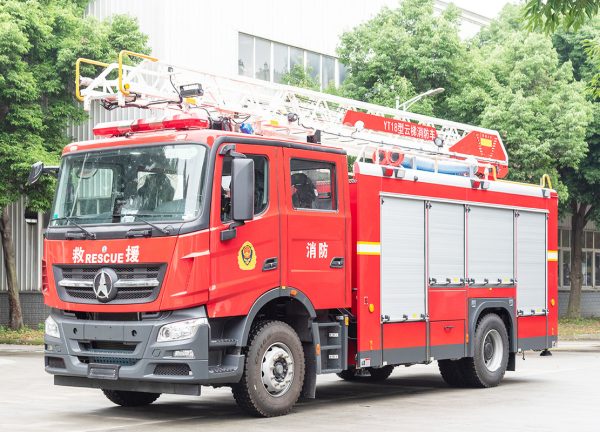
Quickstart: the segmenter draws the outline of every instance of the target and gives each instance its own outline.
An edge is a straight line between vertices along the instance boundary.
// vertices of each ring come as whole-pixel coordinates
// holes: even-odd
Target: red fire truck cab
[[[496,180],[500,166],[485,171],[455,172],[452,164],[383,148],[356,161],[349,176],[346,151],[314,142],[225,130],[221,121],[191,118],[155,126],[148,122],[97,126],[97,134],[110,137],[71,144],[64,148],[56,196],[44,242],[43,293],[52,313],[46,322],[45,366],[57,385],[99,388],[117,405],[149,405],[162,393],[200,395],[201,386],[231,386],[237,404],[255,415],[270,416],[288,413],[300,396],[314,397],[317,374],[336,373],[345,380],[374,381],[386,379],[395,366],[437,362],[444,380],[451,386],[491,387],[499,384],[506,370],[515,370],[516,353],[526,350],[547,350],[557,343],[557,194],[549,188]],[[481,135],[477,145],[488,147]]]

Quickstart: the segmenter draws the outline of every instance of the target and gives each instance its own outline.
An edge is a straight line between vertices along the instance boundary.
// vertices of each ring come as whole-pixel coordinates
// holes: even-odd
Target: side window
[[[291,172],[292,198],[293,209],[337,210],[337,202],[335,176],[335,167],[334,163],[302,159],[292,159],[290,168]]]
[[[255,155],[247,155],[247,157],[254,160],[255,190],[254,188],[254,214],[257,215],[261,213],[267,208],[268,202],[268,162],[266,157]],[[224,222],[231,220],[231,197],[230,193],[231,173],[231,157],[226,156],[223,161],[223,165],[221,183],[221,220]]]

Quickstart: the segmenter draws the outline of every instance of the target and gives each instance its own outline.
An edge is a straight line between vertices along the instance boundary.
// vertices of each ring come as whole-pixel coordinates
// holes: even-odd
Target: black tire
[[[438,360],[438,365],[441,375],[443,379],[449,386],[458,388],[467,386],[462,372],[463,366],[462,358],[461,360]]]
[[[278,321],[261,321],[255,325],[251,331],[246,355],[244,371],[240,382],[232,386],[233,395],[238,405],[250,414],[260,417],[272,417],[286,414],[291,411],[300,396],[303,386],[305,371],[304,354],[302,344],[297,334],[288,324]],[[263,378],[268,381],[269,385],[281,386],[284,388],[269,388]],[[265,368],[271,371],[271,380],[264,372]],[[271,367],[265,362],[272,362],[277,369]]]
[[[346,381],[356,382],[359,378],[356,373],[356,369],[354,368],[350,368],[336,374],[337,376]]]
[[[104,395],[112,402],[118,405],[126,407],[133,407],[149,405],[155,401],[160,397],[161,393],[150,393],[131,391],[108,390],[104,389],[102,390]]]
[[[509,343],[507,331],[503,320],[496,314],[490,313],[481,318],[476,329],[474,339],[474,356],[471,358],[466,358],[461,361],[462,366],[461,371],[467,385],[478,388],[496,387],[501,381],[507,369],[509,353]]]
[[[395,366],[389,365],[378,368],[368,368],[369,376],[364,378],[368,381],[373,382],[378,382],[386,380],[390,376],[394,369]]]
[[[394,366],[388,365],[380,368],[369,368],[363,369],[359,372],[354,368],[348,369],[336,374],[341,378],[347,381],[358,382],[378,382],[383,381],[389,377],[394,370]]]

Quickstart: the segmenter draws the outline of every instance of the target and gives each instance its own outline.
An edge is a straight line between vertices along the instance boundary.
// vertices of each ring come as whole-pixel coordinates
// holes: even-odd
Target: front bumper
[[[51,315],[60,328],[60,339],[45,335],[45,370],[55,376],[55,384],[108,389],[183,394],[200,394],[200,386],[239,382],[241,367],[224,371],[216,365],[209,365],[210,327],[209,323],[200,325],[194,337],[186,340],[160,343],[156,341],[159,330],[163,325],[179,321],[207,317],[204,306],[190,309],[173,311],[153,318],[136,321],[116,321],[82,320],[58,310],[52,310]],[[174,351],[193,351],[193,358],[174,357]],[[234,356],[239,367],[243,364],[243,356]]]

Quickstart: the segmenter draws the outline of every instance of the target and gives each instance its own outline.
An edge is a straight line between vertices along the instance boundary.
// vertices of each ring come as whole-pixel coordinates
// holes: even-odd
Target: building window
[[[585,230],[583,234],[582,267],[582,287],[589,289],[600,289],[600,231]],[[571,248],[571,232],[567,229],[561,229],[559,232],[559,286],[566,289],[570,289]]]
[[[273,56],[274,82],[281,83],[284,75],[289,72],[289,47],[285,45],[277,43],[273,43]]]
[[[594,269],[595,275],[595,281],[594,283],[595,287],[600,288],[600,251],[596,251],[595,254],[595,265]],[[599,244],[600,246],[600,241]]]
[[[320,74],[320,62],[321,56],[318,54],[307,50],[306,55],[306,71],[315,81],[319,82]]]
[[[332,86],[337,86],[342,83],[346,75],[346,68],[334,57],[329,56],[242,33],[238,34],[238,74],[244,76],[282,84],[284,75],[296,67],[303,68],[319,85],[322,90]]]
[[[322,70],[321,85],[323,89],[330,87],[335,87],[335,58],[327,56],[322,56]]]
[[[297,66],[304,68],[304,51],[298,48],[294,47],[290,47],[290,70]]]
[[[244,76],[253,77],[254,67],[254,38],[250,36],[243,34],[239,34],[238,45],[238,74]]]

